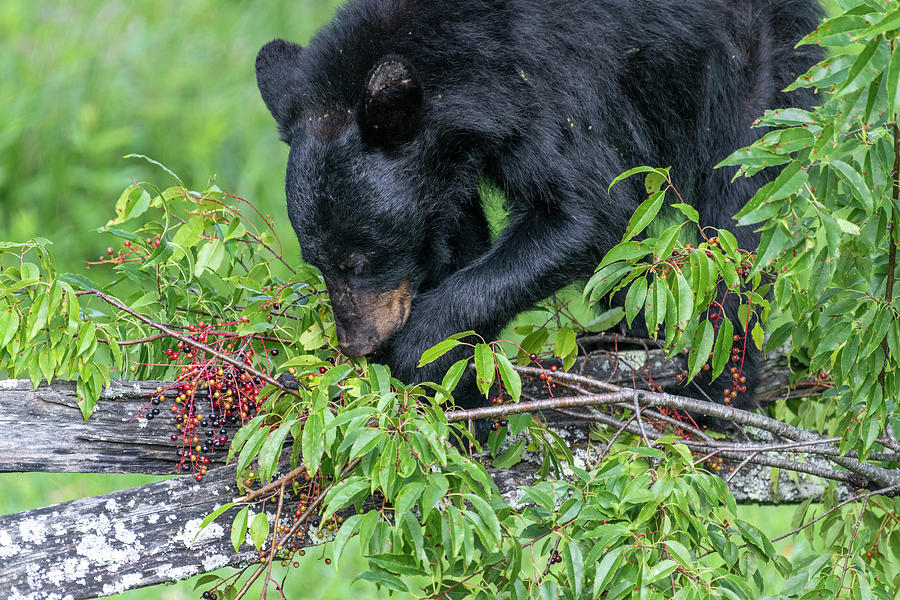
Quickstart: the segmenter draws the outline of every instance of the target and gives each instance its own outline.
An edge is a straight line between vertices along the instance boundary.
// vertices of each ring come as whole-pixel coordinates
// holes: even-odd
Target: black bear
[[[630,216],[644,196],[641,182],[629,180],[607,192],[608,183],[618,174],[635,165],[671,166],[680,192],[698,209],[702,224],[734,230],[742,247],[756,247],[753,231],[734,227],[733,215],[773,173],[730,182],[734,169],[712,169],[719,160],[761,135],[749,126],[767,108],[810,105],[807,92],[780,92],[820,58],[816,47],[793,45],[816,26],[821,11],[815,0],[350,0],[305,47],[277,39],[262,47],[256,61],[258,87],[290,150],[286,181],[287,209],[306,261],[320,268],[331,296],[340,348],[351,357],[374,353],[402,380],[438,380],[457,354],[416,370],[421,352],[452,334],[470,329],[491,340],[512,317],[577,278],[588,276],[607,250],[620,240]],[[508,198],[508,226],[492,244],[476,188],[483,177],[497,184]],[[456,399],[466,407],[480,402],[471,386]]]

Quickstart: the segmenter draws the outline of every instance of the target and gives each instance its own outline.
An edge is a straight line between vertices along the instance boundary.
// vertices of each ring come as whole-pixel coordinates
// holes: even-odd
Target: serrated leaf
[[[322,520],[327,520],[334,512],[369,493],[370,487],[370,482],[368,478],[354,475],[336,483],[332,489],[327,492],[325,499],[325,509],[322,515]]]
[[[520,461],[526,447],[526,440],[519,440],[507,448],[492,461],[492,467],[500,469],[505,469],[513,466]]]
[[[855,192],[855,197],[859,199],[862,206],[868,214],[872,213],[874,203],[871,192],[859,172],[850,165],[840,160],[831,160],[830,165],[839,172],[845,182],[846,181]]]
[[[8,309],[10,310],[0,310],[0,348],[4,348],[14,337],[18,331],[20,320],[16,310]]]
[[[410,511],[421,496],[426,486],[424,482],[419,481],[405,484],[400,489],[393,502],[395,510],[395,514],[403,514]]]
[[[695,223],[699,223],[699,214],[697,210],[689,204],[681,203],[675,203],[670,206],[677,209],[683,214],[691,221]]]
[[[386,437],[385,433],[378,429],[365,429],[360,434],[355,441],[351,449],[349,456],[350,460],[363,455],[369,452],[381,441]]]
[[[731,355],[731,350],[733,346],[733,325],[730,319],[723,317],[720,322],[713,351],[712,372],[712,378],[716,378],[722,371],[726,365]]]
[[[201,523],[197,533],[194,538],[200,535],[200,532],[216,519],[219,516],[227,510],[235,505],[233,501],[220,506],[211,513],[205,517]]]
[[[235,551],[238,552],[246,537],[248,526],[249,507],[245,507],[235,516],[231,530],[231,541]]]
[[[617,547],[608,552],[598,564],[595,569],[594,583],[592,593],[592,598],[600,598],[600,592],[607,589],[607,585],[618,567],[623,549],[622,547]]]
[[[453,391],[464,373],[468,363],[468,359],[466,357],[465,359],[461,359],[452,365],[447,371],[442,381],[442,387],[447,390]]]
[[[494,360],[494,353],[488,344],[478,343],[475,348],[476,383],[478,388],[482,394],[487,395],[494,380],[495,375]]]
[[[481,518],[491,534],[491,541],[498,546],[502,536],[500,524],[495,512],[491,507],[486,500],[474,494],[465,494],[463,497],[471,503],[476,512]],[[494,550],[494,548],[488,548],[488,550]]]
[[[646,574],[643,580],[643,584],[648,586],[668,576],[675,571],[678,565],[674,560],[667,559],[653,566]]]
[[[317,472],[319,468],[321,459],[324,449],[324,422],[320,413],[312,413],[307,419],[304,425],[301,440],[301,450],[304,464],[307,468],[307,471],[312,474]]]
[[[217,271],[223,262],[225,255],[225,251],[224,244],[217,238],[208,241],[200,247],[194,269],[194,275],[200,277],[206,270]]]
[[[656,218],[663,204],[665,197],[665,189],[651,195],[636,209],[627,226],[623,241],[627,241],[639,234]]]
[[[574,585],[575,597],[580,598],[582,593],[582,589],[584,578],[584,565],[583,556],[579,545],[576,542],[572,541],[564,546],[562,554],[565,562],[570,585]]]
[[[358,527],[359,523],[363,518],[363,514],[355,514],[348,517],[344,522],[338,531],[334,540],[333,555],[333,559],[337,566],[343,551],[346,544],[353,535]]]
[[[514,368],[508,358],[501,353],[496,354],[497,365],[501,379],[506,391],[512,398],[514,402],[519,402],[521,397],[522,384],[520,375]]]
[[[660,172],[660,170],[649,166],[639,166],[628,170],[614,178],[612,182],[609,184],[608,191],[617,183],[636,174],[643,173]]]
[[[254,517],[250,525],[250,536],[257,550],[261,549],[265,543],[269,535],[270,525],[267,517],[264,512],[259,512]]]
[[[646,277],[639,277],[630,287],[626,297],[625,305],[626,321],[630,328],[634,319],[643,307],[647,294],[648,285]]]
[[[709,320],[704,319],[695,332],[691,345],[689,356],[689,370],[688,381],[691,381],[699,372],[707,361],[710,353],[713,347],[714,337],[714,328],[712,324]]]
[[[278,429],[268,435],[264,441],[257,456],[257,460],[260,471],[260,476],[263,481],[269,481],[274,473],[281,455],[284,443],[292,425],[296,421],[290,420],[281,424]],[[311,474],[317,471],[312,469]]]
[[[430,363],[442,356],[460,344],[459,340],[451,339],[446,339],[426,350],[422,355],[417,366],[417,367],[421,367]]]
[[[674,557],[681,565],[689,569],[693,568],[693,562],[689,550],[682,544],[675,540],[666,540],[665,543],[669,551],[670,555]]]
[[[47,324],[48,318],[48,300],[49,296],[45,294],[39,294],[31,306],[26,321],[26,341],[33,339],[42,328]]]

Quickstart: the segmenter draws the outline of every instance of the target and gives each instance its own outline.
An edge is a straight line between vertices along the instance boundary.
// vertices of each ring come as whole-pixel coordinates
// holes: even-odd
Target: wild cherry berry
[[[109,247],[106,250],[106,251],[108,255],[112,255],[114,252],[113,248]]]
[[[325,366],[319,368],[319,373],[321,374],[325,374],[328,370]]]
[[[556,365],[552,365],[550,368],[551,373],[552,372],[556,372],[557,371],[557,367]]]
[[[529,355],[529,359],[532,361],[534,361],[537,359],[537,355],[534,353],[533,353]]]
[[[274,348],[270,350],[270,352],[271,356],[275,357],[278,356],[279,352],[279,350],[275,348]]]

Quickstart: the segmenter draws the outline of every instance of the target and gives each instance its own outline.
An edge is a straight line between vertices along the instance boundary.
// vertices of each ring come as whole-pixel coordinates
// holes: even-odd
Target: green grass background
[[[287,154],[255,86],[254,59],[259,46],[277,36],[304,43],[333,13],[338,0],[306,0],[254,2],[235,0],[155,0],[151,2],[81,0],[74,2],[8,0],[0,5],[0,239],[18,241],[41,235],[54,241],[58,263],[62,270],[80,270],[84,260],[98,256],[110,242],[90,231],[106,222],[118,193],[133,180],[167,183],[158,169],[122,155],[141,152],[165,163],[193,188],[203,187],[213,175],[219,185],[254,202],[264,214],[274,215],[290,261],[300,256],[283,208],[283,167]],[[159,477],[50,474],[4,474],[0,476],[0,513],[5,514],[156,481]],[[363,565],[358,550],[339,572],[319,559],[319,552],[310,552],[293,578],[287,597],[342,598],[354,593],[360,600],[382,596],[368,583],[349,584]],[[791,508],[746,508],[749,518],[774,535],[789,529]],[[132,591],[116,597],[132,600],[199,597],[188,583]]]

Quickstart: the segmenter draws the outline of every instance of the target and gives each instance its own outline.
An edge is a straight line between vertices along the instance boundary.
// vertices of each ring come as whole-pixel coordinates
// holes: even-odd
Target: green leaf
[[[872,214],[874,202],[870,191],[863,178],[858,171],[848,164],[839,160],[833,160],[829,163],[841,174],[843,178],[851,187],[855,193],[855,197],[860,201],[862,208],[864,208],[868,214]]]
[[[689,204],[681,203],[675,203],[671,205],[674,209],[675,208],[681,212],[691,221],[695,223],[699,223],[699,214],[697,210]]]
[[[699,372],[707,361],[710,353],[713,347],[714,335],[714,328],[712,324],[709,320],[704,319],[696,331],[692,340],[689,355],[689,370],[688,381],[691,381]]]
[[[446,339],[425,351],[422,355],[417,366],[421,367],[432,362],[460,344],[459,340],[451,339]]]
[[[391,590],[408,593],[409,590],[400,578],[387,572],[379,571],[368,571],[358,574],[353,581],[360,579],[372,582],[385,587]]]
[[[328,519],[335,511],[340,509],[369,493],[370,487],[370,483],[369,478],[355,475],[336,483],[328,492],[325,497],[325,509],[321,517],[323,521]]]
[[[495,545],[499,545],[502,536],[500,523],[495,512],[485,499],[475,494],[464,494],[463,497],[471,503],[476,512],[481,518],[490,531],[492,540]],[[489,550],[495,550],[498,548],[489,548]]]
[[[16,310],[11,309],[7,310],[0,310],[0,349],[4,348],[14,337],[18,331],[20,320]]]
[[[677,299],[678,304],[677,319],[679,327],[685,327],[692,317],[694,304],[693,297],[693,292],[685,277],[680,272],[676,272],[677,290],[678,294]]]
[[[237,472],[242,472],[250,463],[257,454],[259,450],[266,438],[268,432],[268,428],[262,428],[255,431],[244,445],[238,457],[237,468]]]
[[[607,585],[617,570],[620,563],[620,558],[623,551],[623,547],[617,547],[608,552],[596,566],[592,594],[592,598],[600,598],[600,592],[607,589]]]
[[[217,271],[223,262],[225,255],[225,248],[223,243],[218,238],[208,241],[200,247],[197,258],[194,270],[194,275],[200,277],[206,270]]]
[[[514,368],[508,358],[501,353],[495,353],[500,376],[506,391],[512,398],[514,402],[519,402],[521,396],[522,384],[520,375]]]
[[[201,523],[197,533],[194,538],[196,541],[196,537],[199,536],[200,532],[216,519],[219,516],[227,510],[234,506],[236,504],[234,502],[230,502],[221,506],[216,509],[211,513],[205,517]]]
[[[446,476],[440,473],[430,473],[427,478],[428,482],[421,498],[420,507],[423,519],[427,519],[431,511],[444,496],[449,488],[449,482]]]
[[[503,469],[511,467],[520,461],[526,447],[526,443],[525,440],[519,440],[507,448],[491,462],[494,468]]]
[[[606,266],[595,273],[589,280],[585,287],[583,298],[590,297],[593,301],[601,298],[614,288],[624,276],[632,271],[633,266],[624,262],[617,262]]]
[[[478,343],[475,348],[476,383],[482,394],[487,395],[494,380],[495,375],[494,360],[494,354],[489,345],[482,343]]]
[[[890,108],[890,113],[886,119],[895,119],[900,112],[900,86],[897,85],[900,80],[900,52],[894,51],[891,57],[887,79],[887,101]]]
[[[726,317],[721,319],[716,337],[715,345],[713,350],[712,373],[712,378],[716,378],[722,372],[728,361],[731,355],[731,350],[733,346],[733,325],[730,319]]]
[[[286,437],[295,421],[290,420],[281,424],[276,431],[270,433],[264,441],[257,456],[257,461],[259,466],[261,480],[268,482],[276,470]],[[317,471],[312,469],[311,474]]]
[[[249,507],[244,507],[235,517],[232,525],[231,534],[231,541],[235,551],[238,552],[240,547],[245,540],[248,527],[248,523]]]
[[[631,285],[627,294],[625,303],[626,321],[630,328],[634,319],[643,307],[647,294],[648,285],[646,277],[640,277]]]
[[[132,184],[125,189],[120,196],[115,205],[116,217],[107,223],[107,226],[119,224],[141,215],[149,208],[151,199],[148,193],[138,185]]]
[[[610,184],[608,188],[608,192],[617,183],[636,174],[643,173],[654,173],[667,174],[662,170],[647,166],[639,166],[628,170],[616,177]]]
[[[47,324],[48,318],[48,300],[49,296],[45,294],[39,294],[31,306],[26,321],[26,341],[33,339],[42,328]]]
[[[623,241],[629,240],[643,231],[656,217],[663,204],[665,197],[665,189],[651,195],[636,209],[627,226]]]
[[[199,241],[204,230],[206,221],[202,216],[194,215],[189,218],[187,222],[180,226],[171,240],[171,244],[177,248],[176,252],[186,252],[195,245]]]
[[[264,512],[259,512],[254,517],[250,525],[250,536],[257,550],[261,549],[265,543],[269,535],[270,525],[267,517]]]
[[[562,326],[557,332],[555,340],[555,353],[557,357],[564,358],[574,354],[577,352],[576,336],[574,330],[569,326]]]
[[[455,388],[463,374],[468,364],[468,358],[464,358],[459,360],[449,368],[442,381],[442,387],[447,390],[451,391]]]
[[[395,514],[403,514],[411,510],[422,494],[425,488],[425,483],[420,481],[409,483],[403,485],[393,502],[395,510]]]
[[[669,551],[670,555],[674,557],[681,565],[689,569],[693,569],[694,562],[687,548],[676,540],[666,540],[665,543]]]
[[[348,459],[351,460],[359,456],[365,455],[387,437],[386,433],[379,429],[368,429],[362,431],[355,441],[351,449]]]
[[[575,597],[580,598],[582,593],[582,589],[584,578],[584,567],[583,556],[579,546],[576,542],[572,541],[564,546],[563,551],[564,563],[565,561],[570,585],[574,585]]]
[[[674,560],[667,559],[653,566],[645,575],[643,579],[643,584],[648,586],[668,576],[675,571],[678,565]]]
[[[312,413],[307,419],[304,425],[301,441],[301,446],[304,465],[307,467],[307,471],[312,474],[316,473],[319,468],[321,459],[324,449],[324,422],[321,413]]]

